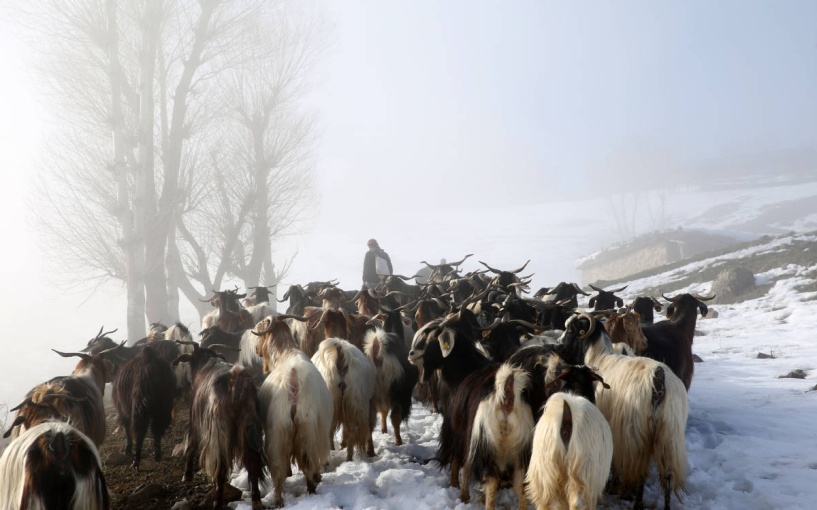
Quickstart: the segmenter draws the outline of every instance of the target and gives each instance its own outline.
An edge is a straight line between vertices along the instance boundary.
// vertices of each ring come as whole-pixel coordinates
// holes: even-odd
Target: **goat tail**
[[[687,455],[685,447],[685,433],[688,409],[687,394],[682,381],[670,371],[663,367],[657,367],[654,380],[659,381],[663,374],[664,394],[662,400],[656,407],[653,416],[653,436],[652,440],[653,454],[658,468],[660,481],[665,494],[674,493],[679,500],[682,498],[686,480],[687,462]]]

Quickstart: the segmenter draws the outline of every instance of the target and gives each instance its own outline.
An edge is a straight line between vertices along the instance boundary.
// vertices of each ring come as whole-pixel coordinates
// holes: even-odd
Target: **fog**
[[[313,4],[326,18],[326,47],[317,61],[303,104],[315,114],[319,135],[314,147],[315,199],[300,231],[272,249],[277,263],[296,257],[282,284],[337,278],[344,288],[358,288],[366,239],[374,237],[392,255],[397,273],[412,274],[423,260],[456,259],[469,253],[491,265],[514,268],[533,258],[534,286],[579,279],[575,259],[620,239],[606,197],[623,193],[625,203],[645,200],[644,189],[673,196],[701,185],[785,176],[806,180],[817,175],[817,2],[623,2],[609,3],[425,1],[407,3],[370,0]],[[73,362],[59,358],[47,349],[76,350],[102,326],[125,333],[125,293],[120,283],[67,287],[52,260],[60,254],[46,251],[33,229],[30,198],[38,171],[38,156],[54,118],[48,110],[44,80],[31,63],[38,45],[5,9],[0,14],[0,164],[3,177],[0,199],[4,238],[0,300],[5,353],[0,361],[0,402],[14,405],[28,388],[43,379],[70,371]],[[634,233],[675,226],[669,213],[662,222],[642,221]],[[184,305],[181,319],[198,331],[198,317],[190,305]],[[548,236],[550,225],[559,225],[559,237]],[[565,235],[567,224],[581,233]]]

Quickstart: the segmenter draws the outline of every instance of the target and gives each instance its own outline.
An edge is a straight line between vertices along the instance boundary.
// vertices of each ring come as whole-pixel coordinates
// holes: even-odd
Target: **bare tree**
[[[286,233],[307,203],[314,124],[296,103],[308,73],[321,47],[323,25],[304,4],[250,0],[231,2],[221,0],[46,0],[30,4],[21,2],[17,10],[42,43],[39,66],[57,118],[41,163],[38,216],[44,239],[57,255],[52,259],[76,281],[122,280],[128,291],[128,335],[133,338],[144,336],[146,321],[178,319],[179,290],[193,303],[230,274],[253,284],[278,278],[272,255],[273,242]]]

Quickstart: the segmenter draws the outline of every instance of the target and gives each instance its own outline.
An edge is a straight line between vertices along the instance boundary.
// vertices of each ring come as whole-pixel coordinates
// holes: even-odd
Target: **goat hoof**
[[[263,508],[262,502],[259,500],[255,501],[252,501],[252,510],[262,510]]]

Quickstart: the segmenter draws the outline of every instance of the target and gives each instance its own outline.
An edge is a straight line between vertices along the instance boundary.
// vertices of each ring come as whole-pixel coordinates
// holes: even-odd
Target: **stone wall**
[[[656,245],[641,248],[637,250],[582,269],[582,281],[583,285],[601,281],[611,281],[649,269],[679,260],[680,255],[677,243],[669,242],[664,242]]]

